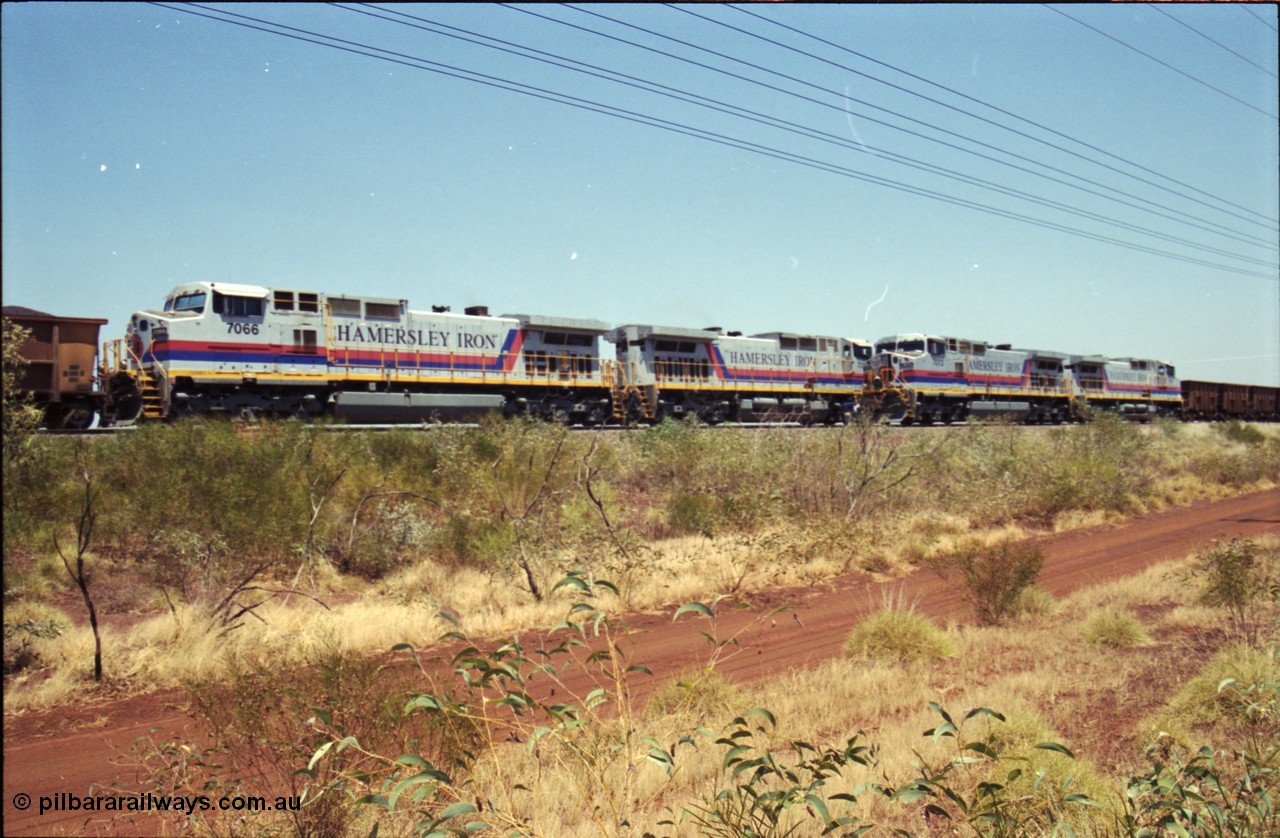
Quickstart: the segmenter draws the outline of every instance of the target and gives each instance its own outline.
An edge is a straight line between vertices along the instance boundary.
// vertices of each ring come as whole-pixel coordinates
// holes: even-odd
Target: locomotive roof
[[[714,340],[721,336],[717,332],[704,329],[660,326],[648,324],[629,324],[619,326],[607,335],[607,339],[614,341],[624,338],[630,341],[636,341],[643,340],[649,337],[665,337],[682,338],[698,340]]]
[[[198,282],[183,283],[174,287],[170,292],[169,296],[184,290],[197,288],[215,290],[221,293],[235,296],[258,297],[266,297],[269,293],[269,289],[263,286],[244,284],[221,282],[198,281]]]
[[[544,328],[589,332],[601,334],[610,330],[611,325],[601,320],[589,319],[571,318],[531,314],[505,314],[501,317],[516,319],[526,328]]]
[[[804,333],[780,332],[773,332],[757,333],[750,336],[754,338],[777,339],[781,338],[810,339],[827,339],[836,340],[840,339],[830,335],[824,335]]]

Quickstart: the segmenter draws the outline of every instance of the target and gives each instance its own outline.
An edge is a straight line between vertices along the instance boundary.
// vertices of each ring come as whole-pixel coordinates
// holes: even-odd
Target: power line
[[[1260,70],[1273,78],[1280,78],[1276,73],[1246,57],[1188,24],[1184,21],[1170,14],[1157,4],[1148,4],[1148,7],[1184,27],[1205,40],[1210,42],[1236,57]]]
[[[369,10],[336,5],[341,9],[463,41],[645,91],[820,141],[881,156],[899,164],[1009,196],[1195,249],[1271,268],[1275,263],[1241,256],[1226,250],[1189,242],[1181,238],[1039,196],[859,142],[708,97],[569,58],[471,31],[400,11],[376,6],[368,7],[385,14],[375,14]],[[1020,167],[1013,167],[1030,174],[1045,176]],[[978,155],[994,162],[1011,165],[984,155]],[[969,150],[942,143],[962,151]],[[1238,242],[1247,240],[1232,235]]]
[[[197,4],[179,7],[156,1],[156,6],[300,41],[330,48],[530,96],[708,141],[931,199],[1137,251],[1238,274],[1276,281],[1275,275],[1216,263],[1143,245],[1080,229],[877,176],[711,131],[514,81],[307,30]]]
[[[1139,54],[1215,92],[1271,119],[1277,119],[1277,116],[1257,107],[1190,74],[1134,46],[1050,5],[1045,4],[1045,7],[1077,23],[1082,26]]]
[[[1219,202],[1243,211],[1267,222],[1266,229],[1271,230],[1280,220],[1211,194],[1181,181],[1060,131],[949,87],[831,41],[774,20],[739,5],[729,5],[725,7],[863,59],[964,99],[991,109],[1003,115],[1075,143],[1105,156]],[[1226,212],[1180,192],[1099,162],[1046,141],[994,122],[989,122],[995,126],[1115,172],[1184,199],[1199,203],[1215,211]],[[974,118],[981,119],[968,111],[930,99],[907,89],[892,85],[896,89],[941,105]],[[884,84],[889,83],[868,74],[858,73],[866,78]],[[831,63],[801,50],[796,50],[816,60]],[[1227,213],[1239,219],[1259,223],[1232,213]],[[838,68],[858,72],[843,65],[832,64]]]
[[[1252,3],[1239,2],[1231,4],[1258,20],[1273,31],[1277,31],[1277,27],[1268,20],[1263,18],[1251,10]],[[1276,7],[1268,3],[1268,7],[1274,8]]]
[[[1233,228],[1202,220],[1181,211],[1155,203],[1018,154],[905,115],[850,96],[846,93],[844,97],[846,102],[845,113],[852,114],[847,108],[847,101],[853,101],[905,120],[1032,164],[1131,198],[1141,203],[1167,210],[1188,220],[1184,220],[1090,189],[976,151],[887,122],[865,114],[855,114],[860,118],[933,143],[1038,177],[1149,213],[1238,241],[1262,245],[1274,250],[1276,246],[1269,240],[1240,233]],[[834,105],[727,70],[616,36],[566,21],[524,8],[507,6],[513,10],[551,22],[705,69],[754,85],[790,96],[831,110],[841,110]],[[836,91],[732,56],[631,23],[613,18],[596,11],[567,6],[579,12],[692,48],[814,89],[835,96],[839,95]],[[900,156],[881,150],[881,154],[901,160]],[[1158,237],[1166,237],[1162,234],[1152,233]],[[1270,266],[1271,262],[1257,262]],[[1125,222],[1115,222],[1125,227]],[[806,133],[813,130],[805,128]],[[737,31],[737,27],[728,27]],[[859,143],[860,148],[866,145]]]

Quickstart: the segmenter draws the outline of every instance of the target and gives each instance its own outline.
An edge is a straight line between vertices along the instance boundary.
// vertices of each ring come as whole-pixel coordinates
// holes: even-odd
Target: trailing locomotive
[[[1029,423],[1077,421],[1092,409],[1108,409],[1138,420],[1180,414],[1182,395],[1174,366],[1158,360],[1077,355],[962,339],[912,333],[881,338],[867,367],[866,384],[861,401],[866,409],[901,420],[903,424],[962,421],[970,417],[1012,417]]]
[[[706,422],[792,420],[807,424],[837,422],[853,409],[854,398],[861,385],[862,367],[871,356],[871,345],[865,341],[835,337],[773,332],[745,337],[734,331],[725,335],[720,328],[692,329],[637,324],[620,326],[605,336],[615,344],[617,376],[628,385],[624,396],[635,409],[627,411],[646,419],[695,416]]]
[[[5,314],[37,332],[22,348],[30,361],[26,386],[44,408],[49,427],[86,428],[98,411],[102,426],[201,415],[320,417],[363,423],[452,421],[489,414],[522,415],[580,424],[641,423],[694,416],[705,423],[779,421],[836,424],[860,412],[912,425],[1002,416],[1032,423],[1078,421],[1094,409],[1113,410],[1135,420],[1177,415],[1190,419],[1279,419],[1280,388],[1178,380],[1174,366],[1159,360],[1072,354],[917,333],[888,336],[875,343],[840,336],[770,332],[747,336],[733,331],[638,324],[614,326],[599,320],[525,314],[490,315],[486,308],[411,310],[404,299],[198,281],[174,287],[161,308],[133,314],[124,338],[106,341],[93,376],[97,330],[106,320],[58,317],[6,308]],[[613,344],[612,357],[602,357],[603,341]]]

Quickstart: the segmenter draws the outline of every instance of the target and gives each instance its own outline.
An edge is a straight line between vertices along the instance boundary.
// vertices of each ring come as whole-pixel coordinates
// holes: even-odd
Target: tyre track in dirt
[[[720,640],[737,637],[716,663],[717,670],[736,681],[751,681],[836,658],[847,633],[857,620],[880,607],[886,599],[914,603],[918,611],[936,619],[963,619],[966,610],[959,586],[922,570],[894,582],[878,582],[864,574],[849,574],[818,587],[771,590],[749,597],[750,609],[735,609],[722,602],[715,624],[691,614],[672,621],[673,606],[662,613],[626,615],[630,633],[623,645],[632,663],[647,665],[654,675],[632,683],[632,697],[642,702],[654,686],[682,672],[705,665],[713,649],[700,632],[713,631]],[[86,834],[151,834],[175,829],[153,814],[113,823],[105,813],[89,818],[82,812],[37,814],[35,805],[23,812],[14,807],[14,795],[22,791],[36,799],[62,792],[86,794],[90,788],[139,790],[139,776],[120,757],[129,753],[135,739],[158,727],[155,740],[198,733],[198,726],[180,710],[183,692],[172,690],[83,707],[28,714],[5,721],[3,814],[5,835]],[[1135,573],[1164,560],[1179,559],[1217,539],[1280,534],[1280,488],[1215,502],[1202,502],[1147,515],[1116,526],[1098,527],[1038,538],[1047,558],[1038,583],[1058,598],[1099,583]],[[563,685],[581,696],[594,686],[585,672],[576,669]],[[545,635],[529,633],[526,648],[535,648]],[[428,658],[443,665],[446,656],[433,649]],[[772,612],[784,604],[792,610]]]

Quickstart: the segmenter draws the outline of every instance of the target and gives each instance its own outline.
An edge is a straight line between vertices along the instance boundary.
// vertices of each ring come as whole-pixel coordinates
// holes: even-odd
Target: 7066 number
[[[259,324],[252,324],[230,323],[228,326],[228,333],[232,334],[255,335],[259,334]]]

